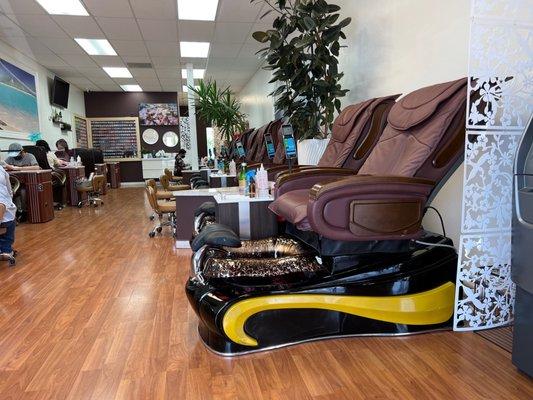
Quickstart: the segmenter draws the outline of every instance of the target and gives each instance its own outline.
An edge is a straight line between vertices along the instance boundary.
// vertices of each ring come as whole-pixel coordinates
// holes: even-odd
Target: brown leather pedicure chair
[[[187,297],[198,316],[200,337],[211,350],[224,355],[236,355],[319,339],[359,335],[403,335],[451,328],[453,316],[457,255],[451,240],[443,235],[424,231],[421,221],[431,199],[462,160],[465,136],[466,78],[420,89],[408,94],[392,105],[381,130],[362,118],[378,99],[369,100],[340,113],[330,146],[322,159],[329,167],[318,167],[278,176],[275,199],[270,209],[285,221],[285,234],[265,241],[242,242],[230,229],[215,223],[208,224],[192,241],[191,276],[186,285]],[[348,136],[339,128],[353,122]],[[359,124],[369,129],[354,129]]]

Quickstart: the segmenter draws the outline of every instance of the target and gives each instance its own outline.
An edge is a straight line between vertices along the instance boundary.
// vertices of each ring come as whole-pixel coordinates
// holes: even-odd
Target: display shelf
[[[88,126],[87,119],[80,116],[76,115],[74,117],[74,125],[76,141],[76,146],[80,148],[89,148]]]
[[[140,142],[138,118],[134,117],[122,117],[120,118],[92,118],[88,119],[90,145],[94,148],[102,150],[105,159],[111,161],[125,161],[129,160],[136,161],[140,160]]]

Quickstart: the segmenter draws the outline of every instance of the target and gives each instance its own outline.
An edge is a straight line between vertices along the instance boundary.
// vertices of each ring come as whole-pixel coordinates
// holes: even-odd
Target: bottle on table
[[[241,165],[241,169],[239,173],[238,179],[239,189],[239,194],[244,195],[246,191],[246,168],[247,164],[246,163],[242,163]]]

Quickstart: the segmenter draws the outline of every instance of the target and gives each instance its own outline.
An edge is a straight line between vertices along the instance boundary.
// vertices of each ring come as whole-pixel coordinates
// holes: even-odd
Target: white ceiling
[[[234,92],[239,92],[260,66],[261,62],[254,53],[262,46],[251,38],[251,32],[271,27],[271,18],[259,19],[263,4],[250,4],[249,0],[219,0],[216,21],[177,21],[177,0],[82,0],[90,16],[51,16],[34,0],[0,0],[0,39],[20,51],[59,76],[84,90],[101,91],[120,91],[120,84],[138,84],[146,91],[175,91],[182,87],[181,68],[188,62],[192,62],[195,68],[207,68],[206,77],[214,79],[221,85],[229,85]],[[119,56],[90,56],[74,41],[75,37],[108,39]],[[208,59],[190,58],[181,58],[179,52],[179,41],[211,41],[210,53]],[[130,69],[134,79],[112,79],[102,70],[103,66],[124,66],[131,62],[152,64],[154,69]]]

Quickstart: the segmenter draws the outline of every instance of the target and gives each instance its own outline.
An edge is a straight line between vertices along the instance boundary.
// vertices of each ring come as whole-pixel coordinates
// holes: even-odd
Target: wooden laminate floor
[[[358,338],[317,342],[271,352],[231,359],[225,359],[211,354],[199,341],[196,330],[196,317],[188,306],[183,287],[188,275],[190,251],[173,249],[170,235],[148,239],[148,210],[142,189],[110,190],[105,199],[106,205],[97,209],[70,208],[56,214],[56,220],[42,225],[21,225],[17,230],[18,265],[11,269],[4,263],[0,265],[0,400],[17,399],[388,399],[533,399],[533,382],[513,368],[508,353],[475,334],[446,332],[399,338]]]

